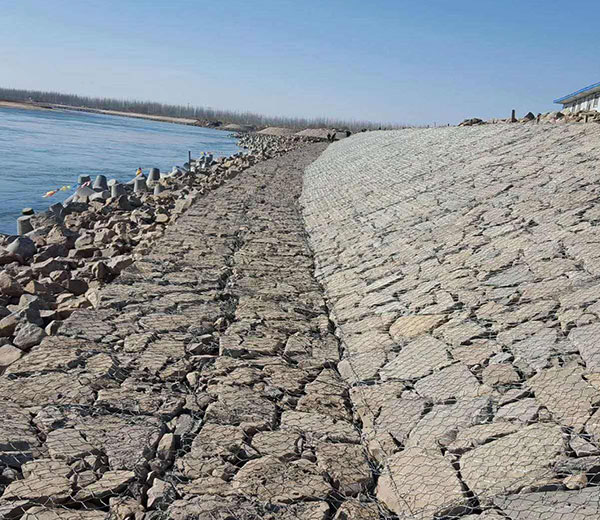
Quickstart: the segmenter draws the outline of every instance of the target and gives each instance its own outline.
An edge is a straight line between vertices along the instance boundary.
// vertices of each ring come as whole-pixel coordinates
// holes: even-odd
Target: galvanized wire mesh
[[[41,343],[2,370],[0,377],[0,518],[33,519],[371,520],[438,519],[585,520],[600,517],[599,376],[596,252],[598,135],[592,127],[496,126],[491,127],[367,133],[331,145],[314,164],[326,145],[308,145],[253,167],[200,198],[142,257],[97,293],[94,308],[77,311]]]
[[[492,125],[475,129],[444,129],[361,134],[332,146],[307,170],[302,201],[319,280],[324,286],[344,352],[338,370],[348,385],[355,414],[361,419],[363,439],[376,470],[375,499],[394,516],[423,519],[447,517],[531,519],[594,518],[600,516],[600,411],[600,372],[599,208],[598,168],[600,137],[596,128],[577,125]]]

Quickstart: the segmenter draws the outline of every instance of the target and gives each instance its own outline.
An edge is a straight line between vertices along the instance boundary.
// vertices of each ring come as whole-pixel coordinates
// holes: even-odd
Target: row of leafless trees
[[[224,123],[234,123],[258,127],[279,126],[299,129],[310,128],[335,128],[356,131],[363,129],[392,128],[403,128],[408,125],[351,120],[347,121],[329,118],[307,118],[266,116],[249,112],[222,110],[203,107],[164,104],[155,102],[81,96],[56,92],[48,92],[18,89],[0,88],[0,100],[18,102],[37,102],[41,103],[66,105],[74,107],[111,110],[144,114],[197,119],[203,121],[220,121]]]

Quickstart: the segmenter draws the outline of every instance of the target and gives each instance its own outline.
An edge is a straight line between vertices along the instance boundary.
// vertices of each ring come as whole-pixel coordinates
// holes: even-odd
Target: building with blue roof
[[[571,112],[588,111],[599,111],[600,97],[600,83],[596,83],[560,98],[553,101],[555,103],[563,105],[563,111]]]

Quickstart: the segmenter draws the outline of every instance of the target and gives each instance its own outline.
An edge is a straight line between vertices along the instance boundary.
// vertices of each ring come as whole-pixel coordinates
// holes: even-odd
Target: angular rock
[[[23,289],[21,285],[18,281],[14,279],[5,271],[0,271],[0,295],[12,297],[17,297],[23,294]]]
[[[31,500],[38,503],[45,504],[58,504],[66,502],[69,498],[71,494],[71,483],[67,478],[54,475],[50,476],[42,477],[31,476],[27,479],[12,482],[5,490],[2,498],[6,500]]]
[[[386,466],[378,481],[376,493],[379,501],[400,517],[406,516],[418,520],[429,520],[438,516],[457,514],[466,510],[469,501],[464,495],[461,483],[449,460],[434,452],[417,448],[409,448],[391,457],[386,461]]]
[[[600,346],[599,342],[600,334],[600,324],[595,324],[579,327],[572,330],[569,335],[569,339],[578,351],[585,362],[586,366],[589,371],[600,371]]]
[[[88,284],[86,281],[79,279],[73,278],[64,282],[63,285],[67,291],[77,296],[85,294],[89,288]]]
[[[13,344],[20,349],[26,351],[39,344],[46,335],[44,329],[32,323],[24,323],[26,324],[19,325],[16,330],[16,334],[13,340]]]
[[[430,450],[434,450],[453,443],[462,430],[472,426],[488,422],[491,414],[491,400],[486,397],[471,399],[460,399],[455,404],[443,405],[435,405],[417,424],[412,430],[406,443],[407,447],[415,446]]]
[[[575,453],[577,457],[583,457],[596,455],[600,455],[600,451],[598,447],[593,444],[580,436],[576,435],[571,437],[569,444],[571,448]]]
[[[34,242],[30,238],[21,236],[12,241],[5,249],[9,252],[13,254],[18,255],[27,260],[37,253],[37,248]]]
[[[217,402],[210,404],[206,411],[205,417],[205,421],[221,424],[239,425],[245,430],[255,431],[260,430],[273,429],[276,418],[276,406],[270,401],[255,395],[249,392],[240,392],[229,395],[222,395]]]
[[[10,365],[21,358],[23,354],[22,350],[15,347],[12,345],[8,344],[0,347],[0,374],[2,369]]]
[[[71,374],[56,373],[34,375],[33,377],[21,377],[17,379],[5,379],[0,382],[0,400],[8,400],[17,405],[24,407],[67,404],[71,406],[78,404],[90,404],[95,400],[94,391],[87,382],[80,381]]]
[[[543,328],[528,338],[513,344],[510,347],[515,356],[515,361],[524,360],[526,364],[534,370],[538,371],[548,366],[549,360],[556,351],[554,346],[556,342],[558,333],[555,329],[547,328]]]
[[[85,434],[86,440],[93,446],[106,455],[111,469],[116,470],[128,470],[132,471],[144,466],[154,455],[154,450],[162,433],[163,425],[158,418],[141,416],[135,417],[108,415],[109,416],[87,417],[77,420],[73,426]]]
[[[67,463],[71,463],[78,459],[97,453],[97,449],[84,439],[79,431],[72,429],[57,429],[48,434],[45,444],[48,450],[49,455],[53,459],[65,460]]]
[[[79,490],[74,497],[78,501],[85,501],[102,499],[120,492],[135,480],[135,473],[131,471],[118,470],[106,471],[99,480]]]
[[[107,265],[111,271],[116,274],[120,274],[123,270],[133,264],[133,258],[129,255],[120,255],[112,258],[108,261]]]
[[[479,396],[489,392],[489,390],[482,386],[466,366],[461,363],[457,363],[441,370],[416,382],[414,386],[418,394],[424,397],[431,399],[436,402],[442,402],[452,398],[470,398]]]
[[[334,370],[330,369],[324,369],[314,381],[306,385],[304,389],[305,395],[299,399],[296,410],[301,411],[321,413],[339,419],[351,420],[346,404],[346,400],[347,388],[346,384]]]
[[[19,406],[5,399],[6,400],[0,401],[0,424],[2,424],[2,428],[0,428],[0,452],[19,452],[28,453],[40,444],[33,428],[31,427],[29,414]]]
[[[490,386],[501,385],[508,385],[519,382],[521,378],[514,368],[508,364],[491,364],[483,370],[482,375],[483,383]]]
[[[42,478],[50,478],[56,476],[67,478],[69,478],[73,471],[65,462],[48,459],[37,459],[23,464],[22,468],[23,476],[27,479],[31,477]]]
[[[361,502],[356,499],[351,499],[343,502],[337,511],[333,519],[334,520],[380,520],[380,513],[378,505],[374,502]]]
[[[479,447],[463,455],[460,461],[460,470],[463,479],[471,490],[480,497],[490,497],[516,491],[525,486],[532,485],[541,485],[545,482],[554,482],[553,474],[550,470],[559,458],[564,455],[564,443],[560,427],[554,425],[534,424],[502,438]]]
[[[501,423],[483,424],[477,425],[466,428],[459,431],[454,441],[448,445],[449,452],[458,453],[463,453],[471,449],[518,431],[520,426],[505,422],[499,422]]]
[[[499,408],[495,417],[495,421],[515,421],[523,423],[532,423],[537,419],[540,408],[540,404],[533,398],[525,398],[505,405]]]
[[[568,366],[546,369],[529,380],[530,387],[535,393],[537,401],[544,406],[564,425],[574,428],[576,432],[580,431],[590,416],[596,404],[600,403],[600,392],[583,379],[583,370],[577,365]]]
[[[452,363],[446,347],[444,343],[428,335],[424,335],[411,342],[404,346],[398,355],[390,362],[383,367],[380,372],[381,379],[384,381],[391,379],[407,380],[416,379],[429,375],[433,371],[444,367]]]
[[[591,487],[578,491],[554,491],[518,494],[498,497],[494,499],[494,504],[513,520],[566,520],[585,520],[600,516],[600,499],[597,488]]]
[[[429,332],[445,321],[446,316],[441,314],[437,315],[415,315],[402,317],[395,321],[390,328],[389,332],[392,338],[397,341],[402,341],[416,337]]]
[[[360,442],[360,435],[353,425],[345,421],[340,420],[336,421],[330,417],[320,414],[291,411],[284,411],[281,418],[281,429],[298,433],[306,436],[311,439],[318,440],[327,440],[334,442],[356,443]]]
[[[427,401],[412,393],[406,392],[401,399],[391,399],[384,401],[381,405],[379,413],[374,426],[374,430],[378,433],[387,432],[399,443],[404,445],[412,429],[416,426],[423,416],[427,408]]]
[[[147,508],[151,509],[156,503],[157,505],[164,500],[169,492],[173,487],[165,481],[160,479],[156,478],[153,483],[152,487],[148,490],[147,495]]]
[[[325,472],[338,492],[344,496],[355,496],[369,488],[373,481],[370,467],[362,446],[354,444],[334,443],[319,443],[317,447],[317,466]]]
[[[253,436],[252,441],[252,446],[262,455],[270,455],[276,457],[281,460],[291,460],[299,456],[298,447],[298,442],[301,438],[299,434],[285,431],[274,431],[270,432],[260,432]]]
[[[51,258],[42,262],[32,264],[31,268],[32,268],[34,273],[39,275],[46,276],[50,275],[53,271],[61,271],[66,270],[69,266],[64,262]]]
[[[60,508],[32,507],[22,518],[22,520],[107,520],[107,515],[104,511],[82,510],[75,510]]]
[[[304,460],[295,461],[286,464],[271,455],[247,462],[232,480],[233,490],[239,493],[259,500],[263,502],[277,504],[286,504],[308,499],[311,500],[327,498],[332,489],[324,479],[316,465]]]
[[[5,501],[0,498],[0,517],[4,520],[16,520],[21,519],[27,510],[35,506],[35,502],[28,500],[23,500]]]
[[[352,354],[341,361],[338,365],[338,370],[343,379],[349,384],[354,384],[375,379],[381,367],[385,364],[387,357],[384,349],[372,344],[368,344],[360,351]]]

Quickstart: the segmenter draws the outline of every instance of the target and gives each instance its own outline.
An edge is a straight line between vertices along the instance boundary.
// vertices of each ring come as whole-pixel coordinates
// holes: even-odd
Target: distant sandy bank
[[[10,101],[0,101],[0,107],[5,108],[12,108],[34,110],[42,110],[57,109],[70,110],[111,115],[146,119],[164,122],[192,125],[198,123],[195,119],[171,117],[118,111],[88,108],[84,107],[76,107],[65,105],[39,104],[35,103],[16,102]]]
[[[0,101],[0,108],[15,108],[33,110],[48,110],[52,108],[51,106],[47,105],[41,105],[29,103],[24,103],[8,101]]]

